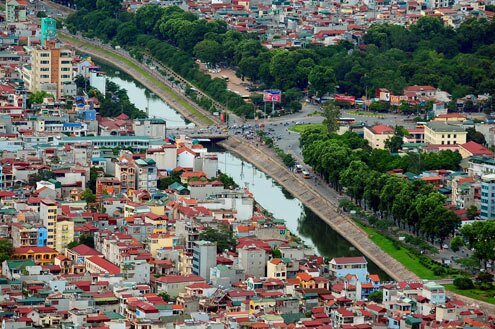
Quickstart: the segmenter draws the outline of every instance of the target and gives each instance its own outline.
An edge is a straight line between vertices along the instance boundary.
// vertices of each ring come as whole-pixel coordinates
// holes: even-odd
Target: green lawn
[[[94,45],[94,44],[87,42],[65,35],[59,35],[59,38],[70,43],[82,45],[92,48],[95,52],[103,54],[107,56],[111,57],[117,61],[122,62],[131,67],[153,83],[167,94],[178,103],[189,111],[189,112],[206,125],[210,125],[213,124],[213,121],[195,108],[186,101],[179,95],[166,85],[157,79],[152,75],[148,72],[128,59],[120,55]]]
[[[429,269],[419,262],[419,259],[413,254],[404,248],[397,249],[394,245],[392,241],[385,236],[376,231],[372,228],[364,225],[358,222],[356,222],[368,235],[373,242],[383,250],[401,263],[409,270],[417,275],[422,279],[439,279],[440,277],[436,276],[433,271]]]
[[[309,128],[320,128],[324,129],[326,127],[322,124],[302,124],[300,125],[291,126],[287,129],[290,130],[290,131],[300,133]]]
[[[348,111],[348,114],[358,116],[378,117],[382,116],[382,114],[373,112],[359,111]]]
[[[451,291],[460,295],[464,295],[464,296],[483,301],[488,303],[495,304],[495,288],[487,291],[477,289],[461,290],[457,288],[452,284],[447,284],[443,286],[445,286],[447,290]]]

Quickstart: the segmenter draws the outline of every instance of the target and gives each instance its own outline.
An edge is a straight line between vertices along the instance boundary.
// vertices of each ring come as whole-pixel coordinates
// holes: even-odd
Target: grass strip
[[[293,132],[300,133],[309,128],[316,128],[323,129],[326,127],[322,124],[299,124],[301,125],[296,125],[288,127],[288,130]]]
[[[491,304],[495,304],[495,288],[493,288],[489,290],[482,290],[474,288],[472,289],[463,290],[459,289],[452,284],[445,284],[446,289],[455,293],[461,295],[486,302]]]
[[[397,248],[392,241],[372,228],[364,225],[356,220],[356,224],[360,226],[368,235],[371,240],[378,246],[383,250],[402,264],[409,270],[417,275],[422,279],[427,279],[429,280],[438,279],[442,278],[435,275],[432,270],[426,267],[420,263],[419,258],[404,248],[397,249]]]

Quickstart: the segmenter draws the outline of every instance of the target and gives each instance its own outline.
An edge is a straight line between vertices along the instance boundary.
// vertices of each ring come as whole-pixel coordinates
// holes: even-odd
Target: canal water
[[[306,246],[315,248],[320,255],[328,258],[348,256],[356,256],[363,255],[346,240],[332,229],[315,214],[287,191],[280,186],[271,178],[252,165],[219,147],[214,147],[219,155],[219,169],[233,178],[239,186],[246,187],[252,192],[255,199],[262,207],[273,214],[275,218],[284,219],[291,232],[300,236]],[[127,90],[130,100],[140,109],[145,111],[149,101],[150,116],[165,119],[169,127],[179,127],[188,124],[181,115],[129,75],[118,71],[113,67],[99,63],[109,80]],[[369,272],[379,274],[382,279],[389,280],[389,276],[370,261],[368,265]]]
[[[108,80],[116,84],[127,91],[130,101],[139,109],[145,112],[149,105],[149,117],[153,117],[165,119],[168,127],[184,127],[191,124],[183,118],[180,114],[145,87],[126,73],[118,70],[112,66],[100,63],[97,63],[106,74]]]

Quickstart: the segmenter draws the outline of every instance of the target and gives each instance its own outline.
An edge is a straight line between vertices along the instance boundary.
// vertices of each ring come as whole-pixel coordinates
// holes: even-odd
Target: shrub
[[[434,266],[432,270],[434,275],[439,276],[441,276],[445,274],[445,268],[444,268],[441,266]]]
[[[474,287],[473,281],[470,278],[466,277],[458,277],[460,278],[456,278],[453,282],[454,286],[459,289],[464,290],[475,288]]]

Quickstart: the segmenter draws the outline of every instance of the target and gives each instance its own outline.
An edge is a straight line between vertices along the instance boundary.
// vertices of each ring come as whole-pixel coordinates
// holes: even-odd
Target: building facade
[[[392,127],[384,125],[376,125],[372,127],[364,127],[364,139],[368,141],[369,145],[374,149],[385,149],[385,143],[389,138],[393,137],[394,131]]]
[[[466,143],[467,133],[461,126],[453,125],[442,122],[429,122],[425,127],[425,141],[427,144],[442,145],[449,145],[464,144]]]
[[[193,274],[198,275],[206,279],[208,283],[210,280],[210,269],[216,265],[217,247],[216,242],[212,242],[206,241],[200,240],[202,241],[195,241],[193,248],[192,271]]]
[[[40,91],[41,90],[52,94],[57,98],[62,97],[62,85],[72,82],[72,64],[73,54],[71,50],[67,48],[61,48],[52,40],[45,40],[47,46],[43,47],[37,47],[32,49],[32,61],[30,69],[26,67],[23,71],[24,75],[23,77],[27,88],[30,92]]]
[[[47,233],[46,246],[53,248],[55,247],[55,234],[57,218],[57,204],[54,200],[42,199],[40,203],[40,218],[43,224],[47,229]]]
[[[482,176],[481,191],[481,197],[480,218],[484,220],[495,218],[495,174],[490,174]]]

